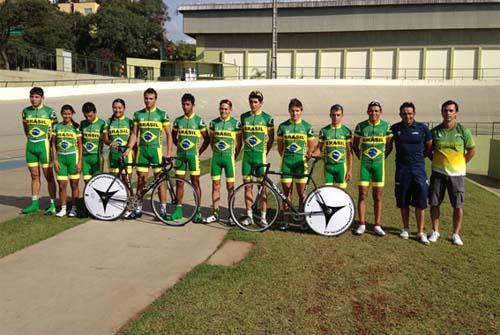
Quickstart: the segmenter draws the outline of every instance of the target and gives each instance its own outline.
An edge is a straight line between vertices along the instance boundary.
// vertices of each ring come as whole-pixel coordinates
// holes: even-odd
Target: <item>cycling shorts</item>
[[[51,163],[50,158],[50,144],[49,140],[43,140],[36,142],[28,141],[26,147],[26,161],[28,167],[36,167],[40,164],[42,168],[46,168],[50,167]]]
[[[56,178],[57,180],[80,179],[80,173],[77,173],[78,153],[70,153],[68,154],[58,154],[59,171]]]
[[[193,176],[199,176],[201,171],[200,170],[200,160],[198,154],[192,155],[187,154],[180,156],[176,157],[175,167],[176,165],[175,174],[178,175],[184,175],[189,174]]]
[[[111,148],[110,150],[109,157],[109,172],[112,173],[116,174],[120,172],[120,158],[122,154],[122,153],[117,150]],[[133,161],[133,154],[131,150],[128,155],[124,158],[124,163],[127,164],[131,164]],[[126,173],[131,175],[132,171],[132,166],[127,166],[126,169]]]
[[[243,181],[248,181],[252,180],[252,169],[254,165],[266,164],[266,152],[250,151],[244,151],[242,163],[242,173]],[[257,172],[259,175],[263,175],[265,171],[265,167],[260,167]]]
[[[345,179],[346,173],[347,168],[345,163],[325,163],[324,168],[324,185],[331,185],[336,186],[343,189],[347,188],[347,183]]]
[[[226,182],[235,182],[235,161],[233,155],[220,155],[214,154],[211,161],[211,174],[212,180],[221,180],[222,170],[225,170]]]
[[[282,175],[280,179],[282,183],[292,183],[292,181],[296,183],[307,183],[307,176],[302,176],[308,173],[307,168],[307,162],[304,156],[300,155],[286,155],[282,157],[281,170]]]
[[[360,167],[360,176],[358,184],[360,186],[366,186],[383,187],[385,183],[385,171],[384,160],[377,162],[361,162]]]
[[[103,160],[101,155],[99,154],[89,154],[85,155],[84,153],[83,157],[82,168],[83,179],[86,181],[89,180],[94,176],[101,173],[103,165],[102,167]]]
[[[159,166],[162,161],[162,149],[160,148],[149,147],[143,146],[139,146],[136,159],[137,168],[137,172],[148,173],[149,169],[148,165],[152,165],[157,166],[152,168],[153,172],[156,173],[161,172],[161,167]]]

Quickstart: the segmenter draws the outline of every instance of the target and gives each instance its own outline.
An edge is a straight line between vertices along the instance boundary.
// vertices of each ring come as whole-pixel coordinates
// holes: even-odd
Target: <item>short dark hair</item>
[[[30,95],[38,95],[42,97],[44,97],[44,92],[42,88],[38,87],[33,87],[30,91]]]
[[[258,99],[260,103],[261,102],[262,102],[264,98],[262,93],[260,91],[256,90],[257,91],[252,91],[249,95],[248,99]]]
[[[339,104],[335,104],[331,106],[330,111],[331,112],[337,111],[340,110],[343,114],[343,107]]]
[[[228,104],[230,108],[232,108],[232,104],[231,100],[227,99],[223,99],[219,102],[219,106],[221,106],[223,104]]]
[[[458,103],[452,100],[448,100],[444,102],[441,107],[441,113],[444,109],[444,108],[450,105],[455,105],[457,113],[459,111],[459,107]]]
[[[158,96],[157,91],[155,89],[151,88],[147,88],[144,92],[143,95],[145,96],[147,94],[154,94],[155,98],[159,97]]]
[[[73,115],[75,112],[74,108],[71,105],[67,104],[66,104],[62,106],[61,109],[61,113],[65,110],[70,110],[72,113]]]
[[[411,102],[406,102],[402,103],[399,109],[400,112],[402,112],[404,108],[412,108],[414,112],[415,110],[415,105]]]
[[[124,100],[120,98],[117,98],[113,100],[112,105],[113,107],[115,103],[119,103],[123,105],[124,109],[126,106],[125,102]]]
[[[83,104],[82,108],[82,112],[85,114],[92,112],[96,112],[96,108],[93,102],[87,102]]]
[[[181,98],[181,102],[190,101],[194,106],[195,102],[195,98],[192,94],[188,93],[185,93]]]
[[[290,109],[294,107],[297,107],[302,109],[303,107],[302,102],[296,98],[294,98],[290,100],[288,107]]]

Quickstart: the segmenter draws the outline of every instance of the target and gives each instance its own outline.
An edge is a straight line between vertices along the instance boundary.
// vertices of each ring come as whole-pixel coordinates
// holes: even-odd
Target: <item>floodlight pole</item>
[[[278,44],[277,37],[277,0],[273,0],[272,7],[273,11],[272,18],[272,45],[271,66],[271,78],[276,80],[277,76],[277,42]]]

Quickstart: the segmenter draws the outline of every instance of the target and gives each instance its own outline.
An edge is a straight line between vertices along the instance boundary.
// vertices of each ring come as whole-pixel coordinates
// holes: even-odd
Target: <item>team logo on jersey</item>
[[[180,148],[182,148],[184,150],[188,150],[192,148],[195,144],[189,140],[188,139],[184,139],[180,144]]]
[[[94,143],[89,142],[84,145],[84,146],[87,152],[91,152],[92,151],[97,147]]]
[[[156,135],[149,131],[147,131],[142,134],[142,139],[146,142],[148,143],[156,139],[157,137]]]
[[[120,138],[118,138],[113,141],[117,143],[116,144],[120,146],[123,145],[124,141]]]
[[[262,140],[257,137],[253,135],[246,139],[246,143],[251,147],[255,147],[256,146],[262,142]]]
[[[223,141],[220,141],[216,143],[216,147],[217,147],[219,151],[224,151],[230,148],[230,147],[227,143]]]
[[[30,130],[30,133],[32,137],[39,137],[45,135],[45,132],[44,132],[40,129],[36,127]]]
[[[337,150],[334,150],[330,152],[329,156],[333,161],[337,162],[343,158],[343,153]]]
[[[60,144],[59,147],[64,150],[69,149],[71,147],[71,143],[68,142],[63,140]]]
[[[295,143],[290,144],[287,148],[290,153],[295,153],[299,152],[302,148],[297,144]]]
[[[374,159],[383,153],[382,151],[375,147],[370,147],[364,151],[364,155],[372,159]]]

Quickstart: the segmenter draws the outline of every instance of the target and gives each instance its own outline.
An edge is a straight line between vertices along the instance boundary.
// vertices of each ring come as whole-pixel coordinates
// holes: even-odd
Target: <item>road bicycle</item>
[[[121,156],[119,164],[119,171],[117,175],[106,173],[99,174],[90,179],[84,190],[84,203],[89,213],[96,219],[110,221],[121,217],[128,211],[132,211],[143,203],[143,213],[155,218],[165,224],[173,226],[183,226],[192,220],[199,205],[200,200],[191,182],[173,174],[174,168],[186,163],[181,158],[171,158],[163,157],[161,164],[157,165],[146,165],[152,168],[161,168],[161,172],[147,183],[141,192],[131,195],[131,183],[127,175],[127,166],[146,166],[144,165],[126,163]],[[178,220],[167,220],[167,216],[173,212],[179,203],[177,193],[178,187],[183,187],[182,207],[184,216]],[[119,146],[115,148],[123,154],[126,150],[127,146]],[[147,199],[149,193],[149,201],[143,201]]]
[[[333,186],[324,186],[318,187],[312,177],[314,168],[321,157],[313,157],[313,161],[309,174],[292,174],[293,178],[307,178],[306,189],[312,182],[313,189],[307,195],[304,202],[303,208],[296,207],[269,177],[269,175],[283,175],[279,172],[270,171],[270,164],[262,164],[254,166],[252,170],[252,176],[258,179],[243,183],[236,188],[230,200],[229,208],[230,214],[237,226],[244,230],[254,232],[261,232],[270,228],[276,221],[280,213],[291,215],[294,221],[305,221],[311,230],[321,235],[330,236],[340,235],[348,229],[354,220],[355,216],[355,203],[349,194],[343,190]],[[282,204],[286,204],[286,210],[282,210]]]

